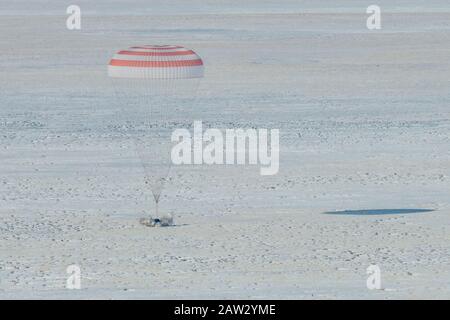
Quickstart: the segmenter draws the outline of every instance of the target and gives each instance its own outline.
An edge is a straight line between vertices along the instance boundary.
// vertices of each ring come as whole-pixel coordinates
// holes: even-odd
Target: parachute
[[[112,80],[117,99],[120,105],[119,109],[123,117],[126,134],[134,141],[140,160],[145,172],[145,181],[150,187],[155,203],[155,220],[160,221],[159,217],[158,206],[163,188],[169,174],[171,163],[171,135],[174,123],[170,121],[174,115],[179,115],[184,107],[195,98],[200,79],[204,74],[203,60],[192,50],[180,46],[170,45],[141,45],[118,51],[111,59],[108,66],[108,75]]]

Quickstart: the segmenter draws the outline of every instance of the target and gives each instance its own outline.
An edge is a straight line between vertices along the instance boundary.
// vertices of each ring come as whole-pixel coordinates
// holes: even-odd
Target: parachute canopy
[[[116,78],[153,79],[181,79],[202,78],[204,70],[202,60],[194,51],[181,46],[171,45],[145,45],[131,47],[125,50],[121,50],[116,53],[110,61],[108,67],[108,76]]]
[[[182,110],[194,105],[197,89],[204,72],[203,60],[192,50],[176,45],[138,45],[116,52],[109,62],[107,67],[109,76],[117,98],[117,118],[122,125],[117,126],[118,130],[133,140],[139,157],[145,173],[145,182],[150,188],[155,201],[155,211],[148,223],[152,225],[159,224],[164,225],[173,223],[162,219],[158,212],[158,205],[163,188],[168,178],[172,162],[171,157],[172,142],[171,135],[176,126],[190,114],[182,114]]]

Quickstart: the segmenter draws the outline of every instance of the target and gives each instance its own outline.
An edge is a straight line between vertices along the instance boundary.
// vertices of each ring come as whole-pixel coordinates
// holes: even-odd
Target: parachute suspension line
[[[178,46],[166,46],[144,45],[131,47],[126,50],[118,51],[111,60],[108,67],[108,75],[112,77],[116,95],[126,100],[121,103],[121,118],[131,119],[124,127],[128,136],[133,140],[136,151],[145,174],[145,182],[150,187],[155,203],[155,215],[159,215],[159,204],[162,191],[168,179],[172,165],[171,157],[171,129],[185,120],[179,113],[180,102],[184,103],[189,99],[194,97],[199,81],[203,76],[203,63],[201,59],[194,51]]]
[[[159,217],[159,203],[160,195],[156,196],[157,195],[153,194],[155,202],[155,217]]]

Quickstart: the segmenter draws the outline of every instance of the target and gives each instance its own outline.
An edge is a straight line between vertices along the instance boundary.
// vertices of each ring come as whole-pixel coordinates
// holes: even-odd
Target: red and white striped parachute
[[[181,46],[167,45],[145,45],[131,47],[125,50],[118,51],[109,62],[108,69],[108,76],[116,78],[130,78],[153,79],[182,79],[199,78],[203,77],[203,61],[193,50],[187,49]]]
[[[145,172],[146,183],[150,186],[156,205],[154,215],[158,216],[158,205],[161,193],[170,170],[172,145],[171,136],[174,127],[181,119],[185,119],[189,114],[182,115],[182,111],[193,106],[196,93],[199,83],[204,73],[203,60],[193,51],[180,46],[170,45],[144,45],[131,47],[127,49],[116,52],[109,62],[107,69],[117,98],[119,110],[117,116],[126,132],[134,141],[140,159]]]

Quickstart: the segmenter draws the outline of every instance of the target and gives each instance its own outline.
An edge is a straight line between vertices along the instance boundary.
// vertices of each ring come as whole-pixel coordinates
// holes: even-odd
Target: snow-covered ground
[[[2,1],[0,10],[0,298],[389,298],[450,298],[450,200],[450,7],[447,1],[377,1],[382,10],[382,30],[370,31],[366,28],[366,1],[313,1],[202,1],[171,1],[81,1],[82,31],[66,30],[66,6],[56,1]],[[106,63],[116,50],[136,44],[179,44],[193,49],[205,60],[206,74],[200,85],[197,102],[176,117],[182,127],[200,119],[207,126],[218,128],[248,127],[281,129],[280,173],[274,176],[259,176],[259,166],[173,166],[160,208],[175,215],[177,227],[148,229],[137,222],[153,208],[151,193],[144,185],[142,170],[132,142],[118,136],[114,126],[121,121],[110,80],[106,77]],[[82,290],[66,290],[66,268],[75,263],[82,269]],[[383,290],[366,289],[366,268],[373,263],[380,266]]]

